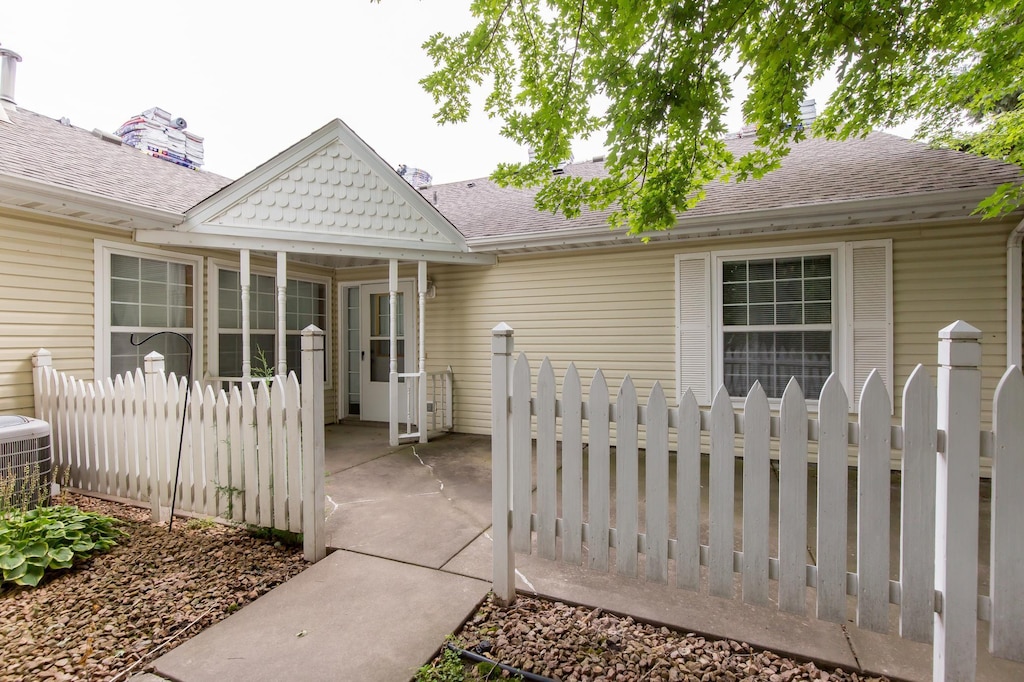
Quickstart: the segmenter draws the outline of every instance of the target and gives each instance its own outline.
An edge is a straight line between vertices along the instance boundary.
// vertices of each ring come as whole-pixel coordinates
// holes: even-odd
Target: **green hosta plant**
[[[34,587],[39,584],[46,570],[69,569],[75,561],[110,550],[125,533],[116,527],[120,522],[113,518],[67,506],[38,507],[29,511],[12,510],[0,516],[0,588],[9,584]]]

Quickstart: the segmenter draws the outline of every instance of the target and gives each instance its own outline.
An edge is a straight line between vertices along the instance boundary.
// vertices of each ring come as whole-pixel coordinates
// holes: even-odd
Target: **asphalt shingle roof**
[[[795,144],[780,168],[759,180],[736,183],[714,182],[706,188],[706,198],[688,212],[682,219],[732,214],[761,209],[778,209],[960,190],[994,189],[998,184],[1022,180],[1018,166],[950,150],[933,149],[927,145],[884,133],[872,133],[864,138],[839,142],[815,138]],[[537,211],[532,204],[537,191],[502,188],[485,178],[435,186],[422,191],[429,200],[436,194],[436,207],[470,239],[535,234],[557,229],[606,227],[607,212],[587,212],[570,222],[561,215]],[[602,162],[586,162],[568,165],[566,174],[592,178],[603,173]],[[739,154],[753,148],[753,137],[728,141],[734,153]]]
[[[192,170],[150,156],[132,147],[103,140],[89,131],[72,126],[67,126],[54,119],[20,108],[13,112],[7,112],[10,123],[0,122],[0,173],[40,181],[48,184],[85,192],[150,208],[182,213],[231,182],[229,178],[207,172]]]

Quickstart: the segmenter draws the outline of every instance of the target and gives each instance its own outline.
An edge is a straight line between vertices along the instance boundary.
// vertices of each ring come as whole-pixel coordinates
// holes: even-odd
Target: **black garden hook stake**
[[[186,391],[184,403],[182,408],[181,425],[174,483],[172,494],[169,524],[168,531],[172,531],[179,476],[184,430],[191,389],[191,378],[193,355],[193,349],[192,342],[183,334],[172,331],[160,331],[150,335],[138,342],[135,341],[135,334],[131,333],[130,342],[134,347],[139,347],[155,337],[166,334],[176,336],[184,341],[188,348],[188,361],[186,373]]]

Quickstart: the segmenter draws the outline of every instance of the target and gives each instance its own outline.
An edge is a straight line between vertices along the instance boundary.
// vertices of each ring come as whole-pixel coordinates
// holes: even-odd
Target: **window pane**
[[[123,278],[135,280],[139,280],[139,258],[116,254],[111,254],[111,276],[115,278]]]
[[[723,304],[729,304],[747,303],[747,287],[746,283],[735,283],[733,284],[725,284],[723,287]]]
[[[744,397],[757,380],[770,398],[780,398],[791,378],[797,378],[807,399],[818,399],[823,385],[832,369],[831,331],[788,331],[784,332],[728,332],[724,334],[724,356],[723,360],[724,384],[732,397]]]
[[[776,259],[775,275],[776,279],[782,280],[791,279],[800,279],[802,276],[802,258],[796,258]]]
[[[812,278],[815,277],[831,277],[831,256],[813,256],[804,258],[804,277]]]
[[[752,281],[774,280],[774,260],[769,259],[763,260],[750,261],[748,266],[749,278]]]
[[[805,324],[831,324],[831,303],[809,303],[805,305]]]
[[[751,305],[749,308],[749,324],[754,325],[770,325],[775,324],[774,311],[774,306],[770,304],[766,305]]]
[[[778,302],[798,302],[802,300],[802,284],[800,280],[784,280],[782,281],[777,281],[775,287],[775,300]]]
[[[747,306],[725,306],[723,309],[723,322],[726,326],[747,325]]]
[[[812,280],[805,280],[803,285],[804,291],[803,295],[805,301],[829,301],[831,298],[831,279],[814,279]]]
[[[747,265],[746,261],[735,261],[723,263],[723,282],[743,282],[747,281]]]
[[[758,282],[749,284],[749,299],[751,303],[770,303],[774,301],[774,294],[775,288],[773,282]]]
[[[371,340],[370,345],[370,380],[376,382],[388,382],[390,373],[390,340]],[[403,340],[398,340],[397,345],[397,353],[398,373],[405,372],[405,348]]]

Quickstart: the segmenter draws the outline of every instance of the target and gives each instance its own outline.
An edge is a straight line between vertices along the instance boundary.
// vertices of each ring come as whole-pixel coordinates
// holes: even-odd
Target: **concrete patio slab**
[[[328,517],[326,524],[327,542],[330,547],[354,550],[362,553],[438,569],[480,534],[489,524],[489,516],[482,518],[478,510],[467,512],[451,495],[455,485],[451,476],[446,481],[438,479],[438,473],[414,454],[411,447],[407,447],[329,476],[325,484]]]
[[[346,551],[339,551],[155,661],[155,674],[182,682],[223,682],[227,680],[265,681],[346,679],[387,682],[408,679],[435,654],[448,634],[455,630],[485,597],[490,586],[483,581]]]

